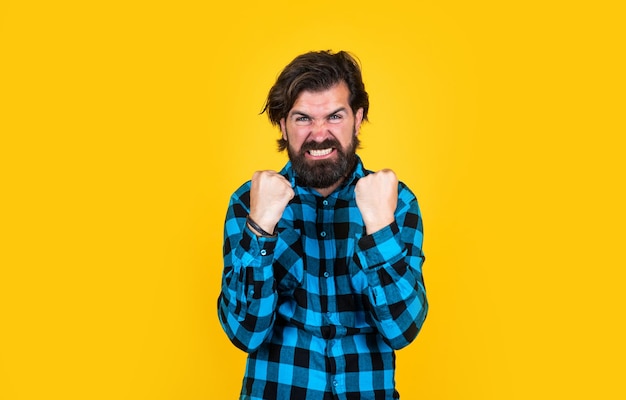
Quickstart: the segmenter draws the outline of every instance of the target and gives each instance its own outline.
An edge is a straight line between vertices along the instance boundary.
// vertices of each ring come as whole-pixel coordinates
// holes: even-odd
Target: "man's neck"
[[[345,178],[340,180],[331,186],[326,188],[314,188],[314,190],[315,190],[324,197],[328,196],[336,189],[342,184],[345,179]]]

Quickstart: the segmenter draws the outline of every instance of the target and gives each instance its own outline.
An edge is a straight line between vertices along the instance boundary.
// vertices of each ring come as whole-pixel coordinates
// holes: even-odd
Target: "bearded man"
[[[369,101],[358,62],[346,52],[319,51],[300,55],[285,67],[270,90],[264,110],[272,123],[280,128],[279,150],[288,150],[289,161],[281,171],[258,171],[232,195],[226,217],[223,252],[224,266],[221,292],[218,301],[218,314],[222,327],[234,345],[248,353],[240,399],[259,400],[399,399],[395,384],[395,350],[405,347],[415,339],[425,319],[428,308],[422,274],[424,258],[422,221],[416,198],[391,170],[367,171],[357,153],[361,123],[367,120]]]

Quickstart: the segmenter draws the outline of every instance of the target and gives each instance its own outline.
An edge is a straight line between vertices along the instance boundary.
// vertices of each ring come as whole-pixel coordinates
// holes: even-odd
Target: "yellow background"
[[[216,318],[216,298],[220,287],[222,225],[229,195],[257,169],[281,169],[286,157],[274,150],[279,133],[259,113],[267,92],[280,70],[296,55],[309,50],[349,50],[360,58],[371,101],[370,123],[363,126],[361,155],[369,169],[392,168],[417,193],[425,220],[425,278],[432,310],[417,341],[398,353],[398,387],[404,399],[625,399],[624,256],[624,69],[624,14],[616,1],[385,1],[254,2],[166,1],[0,1],[0,164],[1,170],[0,313],[0,399],[186,399],[236,399],[246,356],[229,343]]]

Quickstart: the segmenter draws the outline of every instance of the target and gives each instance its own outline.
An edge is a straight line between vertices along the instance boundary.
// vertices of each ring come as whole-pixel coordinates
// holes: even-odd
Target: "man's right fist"
[[[276,225],[281,218],[286,206],[295,194],[288,180],[281,175],[274,171],[267,170],[254,172],[251,182],[250,199],[250,218],[260,226],[264,230],[273,234]]]

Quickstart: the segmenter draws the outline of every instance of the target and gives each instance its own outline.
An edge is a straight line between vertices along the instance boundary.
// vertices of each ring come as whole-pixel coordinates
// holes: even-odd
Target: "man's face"
[[[305,185],[318,189],[328,188],[339,184],[350,171],[354,164],[355,158],[355,153],[358,142],[357,138],[362,120],[363,109],[358,109],[356,115],[352,112],[349,102],[349,90],[345,82],[341,82],[326,90],[315,92],[303,91],[294,103],[286,118],[281,119],[280,124],[283,137],[288,143],[288,153],[294,169],[298,176],[304,181]]]

